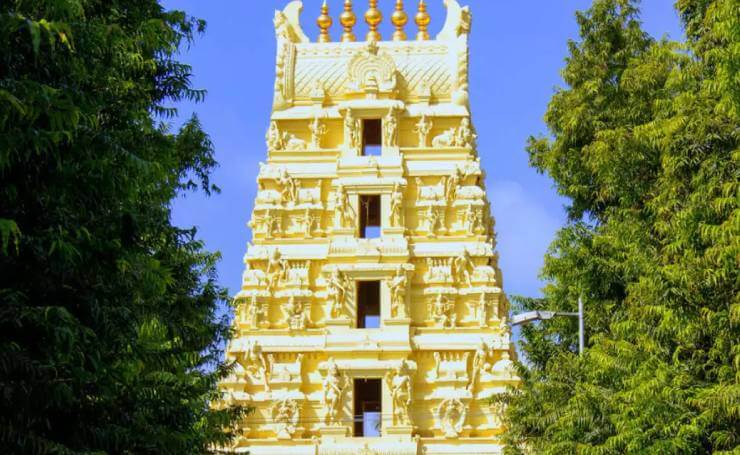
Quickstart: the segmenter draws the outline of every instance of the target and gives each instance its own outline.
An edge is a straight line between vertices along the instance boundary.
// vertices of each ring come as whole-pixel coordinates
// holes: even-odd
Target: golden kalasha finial
[[[396,30],[393,35],[393,41],[403,41],[407,39],[407,36],[404,30],[404,28],[408,21],[408,17],[403,8],[403,0],[396,0],[396,8],[392,16],[392,22],[396,28]]]
[[[332,41],[329,34],[329,29],[333,23],[332,19],[329,15],[329,9],[326,0],[324,0],[321,9],[321,15],[317,18],[317,23],[320,29],[320,33],[318,38],[318,42],[325,43]]]
[[[340,17],[340,22],[344,28],[344,32],[341,39],[342,42],[352,42],[356,40],[355,36],[353,32],[353,28],[356,23],[356,17],[352,9],[352,0],[345,0],[344,5],[344,10]]]
[[[415,21],[418,27],[417,40],[421,41],[424,40],[429,40],[430,36],[427,29],[431,21],[430,16],[427,11],[425,1],[423,0],[419,0],[418,11],[415,17]]]
[[[369,8],[365,15],[365,20],[369,27],[369,30],[366,36],[366,41],[379,41],[382,39],[380,34],[378,31],[378,27],[382,20],[382,13],[377,7],[378,0],[369,0]]]

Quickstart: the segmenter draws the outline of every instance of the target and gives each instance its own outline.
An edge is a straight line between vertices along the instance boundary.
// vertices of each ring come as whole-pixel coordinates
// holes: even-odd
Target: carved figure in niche
[[[297,430],[297,427],[300,420],[300,410],[297,401],[292,399],[285,399],[277,401],[273,406],[272,411],[272,418],[275,423],[277,436],[278,439],[292,439]]]
[[[427,212],[424,217],[426,224],[425,228],[428,237],[434,237],[437,233],[441,226],[440,216],[435,207],[430,205],[427,210]]]
[[[405,360],[402,360],[400,364],[395,371],[389,371],[384,378],[391,395],[393,410],[393,416],[392,421],[393,425],[411,425],[410,411],[410,406],[412,402],[413,390],[413,383],[408,366]]]
[[[290,151],[302,151],[306,150],[307,146],[306,141],[302,139],[298,138],[298,137],[291,133],[286,133],[284,138],[285,144],[285,150]]]
[[[348,227],[352,221],[351,212],[352,214],[352,209],[349,198],[343,186],[339,185],[336,191],[334,200],[335,220],[335,225],[342,228]]]
[[[341,425],[340,415],[342,407],[344,395],[348,382],[346,376],[341,373],[333,358],[329,358],[327,374],[323,382],[323,393],[322,402],[326,412],[324,422],[327,425]]]
[[[459,284],[464,284],[471,285],[471,281],[472,273],[475,268],[475,265],[467,249],[465,249],[461,255],[453,259],[452,266],[453,275]]]
[[[360,119],[354,119],[351,109],[347,109],[344,118],[344,136],[346,144],[353,150],[359,150],[362,145],[361,140],[361,135],[362,123]]]
[[[269,379],[269,364],[264,353],[263,352],[260,344],[256,341],[252,341],[248,344],[244,362],[242,366],[247,377],[251,382],[262,383],[264,386],[265,391],[270,391]]]
[[[436,298],[432,305],[432,315],[434,320],[440,327],[447,328],[456,328],[457,318],[454,301],[451,301],[448,297],[441,293],[438,293]]]
[[[328,298],[329,310],[331,317],[335,319],[341,317],[346,299],[348,285],[345,277],[338,269],[334,269],[328,283],[327,292]]]
[[[266,238],[270,239],[274,237],[282,231],[282,217],[279,211],[276,216],[274,209],[267,209],[264,216],[258,221],[262,222],[257,227],[265,233]]]
[[[427,147],[428,143],[428,136],[431,131],[432,127],[432,122],[428,120],[425,114],[422,115],[414,130],[418,135],[418,147],[422,148]]]
[[[391,317],[395,318],[398,317],[406,317],[406,295],[408,283],[407,275],[402,266],[398,266],[395,277],[390,281],[391,307]]]
[[[444,186],[445,188],[445,198],[450,204],[456,200],[457,190],[461,182],[461,178],[459,170],[453,172],[450,176],[445,178]]]
[[[476,310],[479,324],[482,328],[488,325],[488,316],[490,305],[486,292],[481,292],[480,295]]]
[[[278,151],[283,150],[284,146],[285,146],[282,133],[279,130],[276,122],[272,121],[270,125],[266,134],[266,141],[268,150],[273,151]]]
[[[281,280],[287,280],[288,270],[288,264],[286,260],[282,259],[280,251],[277,248],[273,250],[272,254],[268,260],[267,268],[265,273],[266,273],[268,281],[268,289],[273,290],[278,286]]]
[[[268,358],[272,369],[271,376],[271,380],[274,382],[279,381],[283,382],[302,381],[302,376],[304,353],[298,353],[296,359],[293,363],[279,363],[275,362],[274,355],[269,353]]]
[[[294,296],[290,296],[288,302],[284,305],[288,325],[291,330],[305,330],[308,326],[310,322],[308,314],[308,308],[301,302],[296,300]]]
[[[465,117],[461,121],[460,125],[456,132],[455,139],[455,146],[466,148],[473,148],[477,136],[474,133],[471,126],[469,118]]]
[[[288,174],[287,169],[283,168],[280,174],[276,179],[277,183],[282,187],[281,194],[283,202],[287,202],[294,203],[298,201],[299,193],[299,183],[293,178]]]
[[[391,197],[390,218],[390,222],[391,226],[396,227],[402,226],[403,222],[403,194],[400,187],[400,183],[395,183],[393,191]]]
[[[468,205],[464,214],[464,218],[467,232],[478,234],[480,235],[485,233],[485,229],[483,223],[482,216],[480,210],[474,209],[472,205]]]
[[[300,220],[305,237],[309,239],[313,237],[313,233],[314,227],[320,218],[316,216],[311,215],[311,208],[306,208],[303,215]]]
[[[442,402],[437,410],[437,417],[440,423],[440,426],[446,438],[451,439],[458,438],[462,432],[467,415],[467,408],[460,399],[448,399],[443,400]]]
[[[311,148],[315,150],[321,149],[321,141],[323,137],[327,134],[327,128],[319,118],[320,117],[316,116],[313,121],[309,123],[309,129],[311,132]],[[322,98],[323,96],[323,88],[322,90]]]
[[[394,111],[394,109],[390,109],[389,112],[384,119],[382,123],[383,131],[383,145],[387,147],[396,147],[398,144],[398,120]]]
[[[483,342],[481,342],[474,355],[471,367],[470,381],[467,388],[472,393],[474,393],[480,380],[480,377],[483,372],[490,372],[491,368],[491,365],[488,361],[490,354],[490,348]]]
[[[444,132],[434,137],[432,141],[432,146],[435,148],[443,148],[454,147],[455,142],[456,130],[455,128],[450,128]]]
[[[247,323],[250,327],[257,328],[263,326],[263,321],[266,322],[268,314],[267,315],[268,309],[266,303],[260,303],[257,295],[253,294],[250,299],[248,310],[248,316]]]

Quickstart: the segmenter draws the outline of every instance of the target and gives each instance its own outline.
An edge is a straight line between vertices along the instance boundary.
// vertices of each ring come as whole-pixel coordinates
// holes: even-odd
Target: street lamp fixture
[[[515,315],[511,319],[511,326],[522,325],[537,321],[548,320],[556,316],[563,316],[578,317],[579,329],[579,354],[582,354],[584,350],[584,313],[582,300],[579,296],[578,303],[578,312],[542,311],[544,310],[531,311]]]

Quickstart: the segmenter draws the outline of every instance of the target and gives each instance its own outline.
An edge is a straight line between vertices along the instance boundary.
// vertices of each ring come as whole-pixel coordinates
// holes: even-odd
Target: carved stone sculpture
[[[328,132],[327,128],[317,116],[309,124],[309,129],[311,132],[311,148],[315,150],[321,149],[321,140]],[[323,89],[322,91],[322,97],[323,95]]]
[[[287,279],[288,264],[286,260],[282,259],[280,250],[275,248],[268,260],[267,268],[265,272],[268,282],[268,289],[273,290],[278,286],[281,280]]]
[[[282,399],[274,403],[272,410],[272,419],[275,424],[275,429],[278,439],[292,439],[297,431],[298,424],[300,420],[300,408],[297,401],[293,399]]]
[[[476,311],[478,322],[481,327],[484,327],[488,325],[488,319],[490,304],[487,294],[485,292],[481,292],[479,299],[477,304]]]
[[[427,233],[427,237],[433,237],[437,234],[441,227],[441,221],[439,213],[435,207],[430,205],[428,206],[426,214],[424,215],[425,225],[424,229]]]
[[[461,285],[466,284],[470,287],[472,274],[475,268],[475,264],[466,248],[459,256],[453,259],[452,264],[452,272],[457,282]]]
[[[268,150],[277,151],[283,150],[285,146],[284,137],[282,133],[279,130],[276,122],[272,121],[270,125],[266,134],[266,139]]]
[[[344,397],[345,389],[346,391],[348,381],[346,377],[340,370],[331,357],[328,362],[328,370],[323,382],[323,390],[322,401],[325,411],[324,423],[327,425],[341,425],[341,413]]]
[[[285,141],[285,151],[302,151],[306,150],[307,146],[306,141],[297,137],[291,133],[286,133],[284,141]]]
[[[468,117],[464,117],[461,121],[460,125],[456,132],[455,141],[455,146],[466,148],[474,148],[476,136],[473,131]]]
[[[391,308],[391,317],[395,318],[398,317],[406,317],[406,296],[408,284],[408,280],[407,275],[403,267],[398,266],[396,274],[392,280],[390,280]]]
[[[298,182],[288,174],[287,169],[283,168],[280,174],[276,180],[278,184],[282,187],[281,196],[283,202],[292,203],[298,202],[299,196],[299,182]]]
[[[454,147],[455,142],[456,128],[451,128],[434,137],[432,141],[432,147],[437,148]]]
[[[411,425],[410,407],[412,402],[413,390],[413,381],[406,361],[402,360],[400,364],[395,371],[389,371],[384,378],[391,396],[393,409],[392,420],[393,425]]]
[[[344,188],[340,184],[337,188],[334,199],[335,223],[336,226],[342,228],[349,227],[352,222],[352,209],[349,198]]]
[[[252,383],[263,383],[265,391],[270,391],[269,379],[269,364],[265,355],[262,350],[261,345],[256,341],[251,341],[247,347],[247,352],[245,353],[244,360],[241,364],[244,370],[246,376]]]
[[[437,411],[437,417],[440,423],[440,427],[444,433],[445,437],[451,439],[458,438],[463,430],[464,423],[467,416],[467,408],[461,400],[448,398],[442,401]]]
[[[439,327],[448,328],[454,328],[457,324],[457,319],[454,301],[451,301],[448,297],[441,293],[438,293],[436,298],[432,305],[431,310],[433,320],[437,323]]]
[[[362,124],[361,120],[354,117],[351,109],[347,109],[344,116],[344,136],[345,142],[349,149],[357,151],[362,145],[361,134]]]
[[[345,277],[338,269],[334,269],[327,285],[328,308],[330,316],[335,319],[342,316],[347,294],[348,285]]]
[[[308,307],[301,302],[296,300],[295,296],[290,296],[288,302],[284,305],[284,309],[288,326],[292,330],[305,330],[308,326],[310,322],[308,314]]]
[[[392,108],[384,119],[382,123],[383,133],[383,146],[388,147],[394,147],[398,146],[398,120],[396,114]]]
[[[484,372],[488,372],[491,370],[491,366],[488,361],[490,354],[490,349],[485,343],[481,342],[474,355],[471,367],[470,381],[467,388],[472,393],[474,393],[479,382],[481,374]]]
[[[428,137],[433,125],[431,121],[427,120],[426,114],[423,114],[418,122],[415,127],[414,132],[418,134],[418,147],[422,148],[427,147],[428,143]]]
[[[391,196],[390,219],[390,225],[394,227],[402,226],[404,221],[403,220],[403,207],[404,203],[403,194],[401,190],[400,184],[396,183],[393,190]]]
[[[250,301],[247,311],[247,320],[246,322],[250,327],[255,328],[262,327],[267,320],[268,311],[267,304],[259,302],[259,299],[257,295],[252,295]]]

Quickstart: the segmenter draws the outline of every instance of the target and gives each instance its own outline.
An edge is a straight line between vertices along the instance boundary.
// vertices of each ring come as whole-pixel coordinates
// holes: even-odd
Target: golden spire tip
[[[378,27],[381,22],[383,17],[381,11],[377,7],[378,0],[369,0],[369,8],[365,15],[365,20],[369,27],[369,30],[366,36],[366,41],[381,41],[381,36],[378,31]]]
[[[342,42],[352,42],[356,40],[355,36],[353,32],[353,28],[356,23],[356,17],[352,9],[352,0],[345,0],[344,5],[344,10],[340,17],[340,21],[344,29],[344,32],[341,39]]]
[[[418,27],[417,40],[421,41],[430,39],[430,36],[428,32],[428,27],[431,21],[430,15],[428,13],[426,8],[426,4],[424,0],[420,0],[418,6],[418,11],[415,17],[415,21]]]
[[[332,18],[329,15],[329,10],[328,5],[326,0],[324,0],[321,9],[321,15],[317,18],[317,23],[320,29],[320,33],[318,38],[318,42],[322,43],[326,43],[331,41],[329,33],[329,29],[333,22]]]
[[[393,41],[403,41],[407,39],[407,36],[404,30],[404,28],[408,21],[408,17],[404,10],[403,0],[396,0],[396,8],[392,16],[392,22],[396,28],[396,30],[393,35]]]

